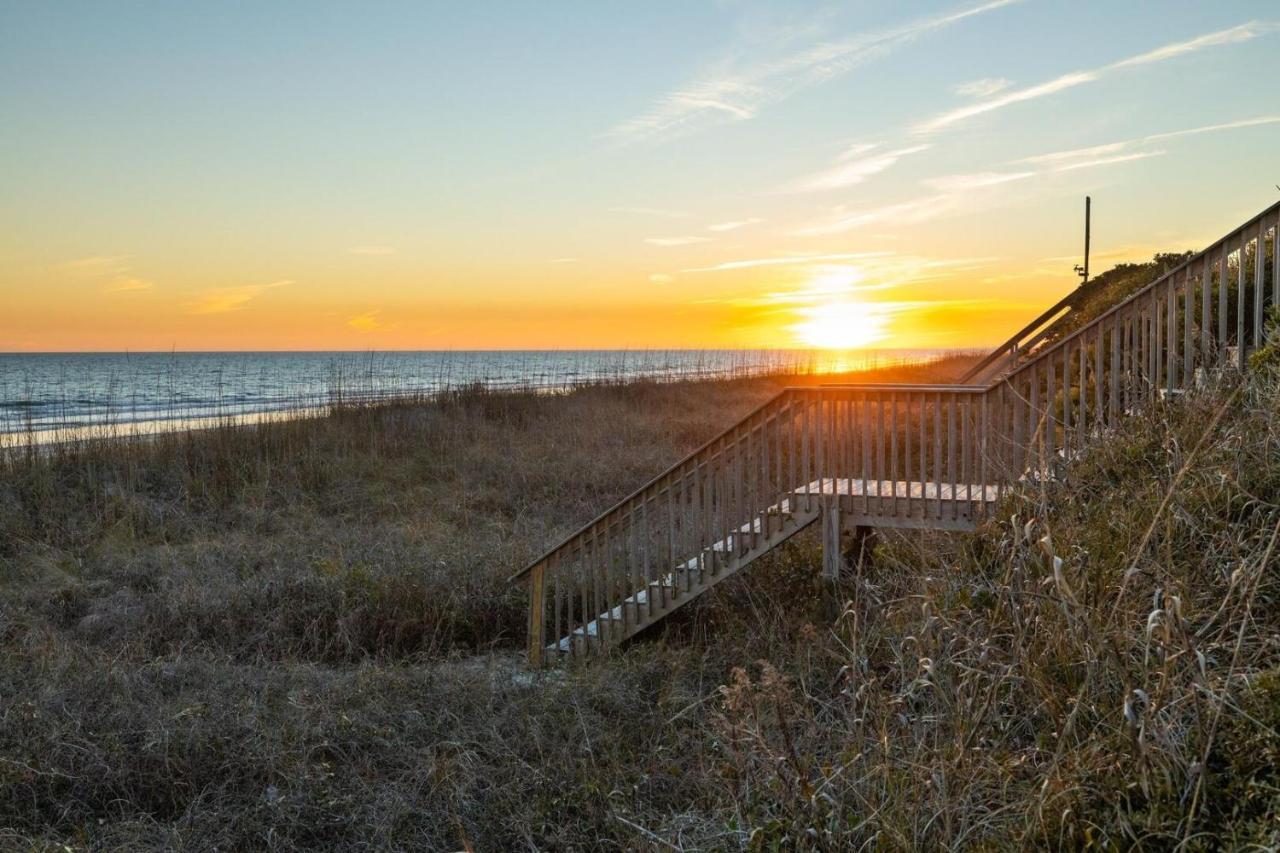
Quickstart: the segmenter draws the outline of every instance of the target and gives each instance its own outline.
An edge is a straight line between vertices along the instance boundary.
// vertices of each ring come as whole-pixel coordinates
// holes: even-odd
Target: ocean
[[[737,376],[781,370],[832,372],[927,360],[943,353],[929,350],[874,350],[852,353],[800,350],[700,350],[554,351],[248,352],[96,353],[0,353],[0,435],[7,444],[44,442],[103,432],[112,434],[165,431],[326,410],[334,402],[369,401],[430,394],[479,384],[496,389],[527,388],[555,392],[586,384],[647,378],[659,381]]]

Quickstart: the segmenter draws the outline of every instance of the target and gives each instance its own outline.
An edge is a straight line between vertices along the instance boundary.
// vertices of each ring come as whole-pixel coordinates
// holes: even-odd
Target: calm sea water
[[[848,354],[792,350],[678,350],[674,351],[437,351],[372,353],[322,352],[0,354],[0,435],[45,440],[91,428],[147,425],[159,429],[175,429],[223,419],[250,420],[267,414],[319,410],[338,400],[372,400],[428,393],[478,384],[496,388],[522,387],[557,390],[587,383],[642,378],[665,380],[750,374],[786,368],[820,371],[849,370],[884,364],[926,360],[940,353],[920,350],[882,350]]]

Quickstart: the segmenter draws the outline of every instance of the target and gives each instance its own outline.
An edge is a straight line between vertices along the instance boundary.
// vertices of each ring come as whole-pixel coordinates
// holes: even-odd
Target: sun
[[[886,338],[887,317],[870,305],[858,302],[845,301],[828,303],[800,308],[796,311],[803,319],[789,328],[798,342],[813,348],[828,349],[854,349],[863,348]]]

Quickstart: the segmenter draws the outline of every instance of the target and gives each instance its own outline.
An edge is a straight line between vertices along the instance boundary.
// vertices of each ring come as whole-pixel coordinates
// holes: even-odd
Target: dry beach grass
[[[353,407],[327,418],[172,436],[141,444],[86,444],[5,462],[0,494],[0,847],[91,849],[813,849],[1068,846],[1231,847],[1280,841],[1280,619],[1276,532],[1280,527],[1280,377],[1263,363],[1249,383],[1210,390],[1133,420],[1055,483],[1013,498],[975,535],[884,536],[863,572],[842,582],[843,613],[832,621],[819,598],[817,544],[803,536],[618,656],[535,677],[519,666],[525,600],[504,578],[543,548],[729,424],[794,377],[589,388],[565,396],[469,391],[435,403]],[[956,363],[909,369],[914,380],[947,378]]]

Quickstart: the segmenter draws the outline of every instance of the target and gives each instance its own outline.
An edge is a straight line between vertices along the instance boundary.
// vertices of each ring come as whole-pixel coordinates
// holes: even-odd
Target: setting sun
[[[827,349],[854,349],[866,347],[883,339],[886,333],[887,318],[872,305],[854,302],[838,302],[802,308],[797,311],[806,319],[790,327],[799,344],[811,347]]]

